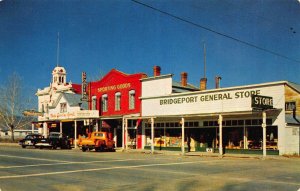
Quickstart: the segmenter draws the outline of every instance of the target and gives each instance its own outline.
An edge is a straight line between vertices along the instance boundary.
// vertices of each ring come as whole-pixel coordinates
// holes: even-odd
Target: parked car
[[[57,132],[50,132],[49,137],[47,138],[40,139],[35,145],[36,148],[51,148],[55,149],[59,147],[59,148],[64,149],[71,149],[71,143],[69,139],[61,133]]]
[[[84,152],[88,150],[102,151],[106,150],[111,151],[115,151],[114,144],[115,146],[115,142],[111,139],[113,138],[109,137],[107,132],[92,132],[90,136],[86,138],[80,138],[78,142],[78,145],[82,150]]]
[[[37,142],[40,142],[38,141],[44,138],[41,134],[30,134],[28,135],[23,139],[19,141],[19,145],[23,146],[22,147],[22,148],[26,148],[28,146],[35,146]]]

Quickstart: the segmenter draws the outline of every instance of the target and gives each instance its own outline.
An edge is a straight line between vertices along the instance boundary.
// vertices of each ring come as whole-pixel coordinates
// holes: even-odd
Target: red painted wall
[[[147,75],[140,73],[130,75],[123,73],[113,68],[108,74],[98,81],[92,82],[89,83],[89,96],[91,101],[93,96],[97,96],[97,106],[96,106],[100,113],[100,116],[112,116],[125,115],[137,113],[141,113],[141,102],[139,98],[141,95],[141,83],[140,79],[141,79]],[[129,109],[129,90],[135,90],[135,109]],[[108,98],[108,108],[106,113],[101,110],[101,99],[103,94],[107,94]],[[121,92],[121,107],[120,111],[115,111],[115,93]],[[92,102],[90,102],[89,107],[91,110],[92,106]]]

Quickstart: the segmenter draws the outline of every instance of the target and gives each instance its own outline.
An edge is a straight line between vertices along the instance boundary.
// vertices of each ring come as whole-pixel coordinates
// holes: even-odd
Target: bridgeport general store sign
[[[229,100],[245,98],[251,98],[252,95],[260,95],[262,91],[258,90],[252,90],[250,91],[242,91],[230,92],[220,93],[197,95],[182,97],[171,98],[161,99],[159,101],[160,105],[164,105],[181,104],[189,103],[206,102],[210,102],[222,100]]]
[[[174,94],[157,97],[149,97],[142,99],[142,112],[144,116],[156,116],[179,115],[199,114],[203,114],[225,112],[229,112],[252,111],[251,102],[252,95],[269,96],[273,98],[272,102],[276,108],[280,108],[284,107],[285,101],[282,97],[284,94],[284,90],[283,86],[275,84],[277,85],[268,85],[260,87],[244,87],[232,89],[224,89],[208,91],[202,91],[183,93]]]

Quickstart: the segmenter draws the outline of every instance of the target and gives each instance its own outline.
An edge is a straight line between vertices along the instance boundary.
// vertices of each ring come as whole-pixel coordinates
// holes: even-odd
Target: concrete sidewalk
[[[264,157],[262,155],[250,154],[237,154],[225,153],[224,155],[220,156],[219,153],[199,152],[187,152],[183,155],[186,156],[191,156],[206,157],[210,157],[229,158],[244,158],[261,159],[281,159],[281,160],[293,158],[300,159],[299,157],[292,157],[277,155],[267,155],[266,158],[262,158]],[[116,152],[138,153],[143,154],[152,154],[150,150],[138,149],[134,149],[122,150],[122,148],[118,148],[117,147]],[[167,155],[182,156],[182,152],[180,151],[173,151],[159,150],[155,150],[153,154],[156,155]],[[0,146],[4,146],[11,147],[9,146],[15,147],[19,147],[21,146],[17,143],[4,143],[0,142]],[[73,148],[75,150],[79,149],[77,147],[77,149]]]
[[[250,154],[236,154],[226,153],[221,156],[220,157],[219,153],[199,152],[187,152],[183,155],[186,156],[191,156],[206,157],[210,157],[229,158],[243,158],[262,159],[289,159],[289,157],[287,157],[279,155],[268,155],[264,158],[262,155]],[[130,149],[126,150],[118,149],[115,151],[120,152],[136,153],[147,154],[152,154],[150,150],[136,149]],[[155,150],[153,154],[171,155],[182,156],[182,152],[180,151],[171,151],[159,150]]]

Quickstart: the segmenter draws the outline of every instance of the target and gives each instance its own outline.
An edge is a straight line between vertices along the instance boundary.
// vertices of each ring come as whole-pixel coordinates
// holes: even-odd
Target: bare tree
[[[27,117],[23,116],[22,112],[29,106],[31,101],[30,97],[23,95],[24,94],[22,83],[21,78],[17,73],[13,73],[9,78],[8,76],[8,81],[2,86],[0,88],[0,126],[8,128],[11,132],[11,136],[13,142],[14,140],[14,130],[23,128],[31,123],[33,119],[32,117]]]

